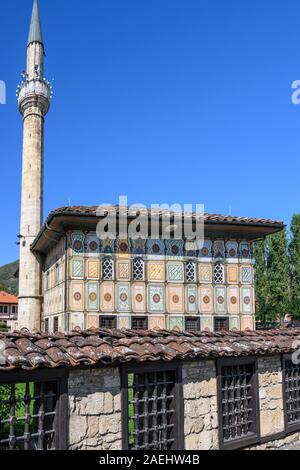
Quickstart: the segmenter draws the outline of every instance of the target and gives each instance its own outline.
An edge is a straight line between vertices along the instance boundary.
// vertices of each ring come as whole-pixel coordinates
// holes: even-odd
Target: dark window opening
[[[189,332],[193,332],[200,331],[200,318],[194,317],[187,317],[185,320],[185,330]]]
[[[286,422],[287,430],[291,431],[300,429],[300,365],[295,364],[291,359],[284,359],[284,390],[285,406]]]
[[[102,328],[107,329],[111,329],[116,328],[116,316],[101,316],[99,320],[99,327]]]
[[[131,320],[131,329],[136,330],[147,330],[148,328],[148,317],[132,317]]]
[[[225,317],[217,317],[215,318],[214,319],[214,331],[218,332],[219,331],[228,331],[229,329],[229,318]]]
[[[59,328],[59,321],[58,317],[54,317],[53,328],[54,333],[57,332],[58,332]]]
[[[44,329],[47,334],[49,331],[49,318],[46,318],[44,324]]]
[[[134,369],[127,371],[123,371],[122,378],[123,418],[123,448],[131,450],[180,450],[183,446],[183,436],[182,415],[183,403],[181,387],[181,370],[163,365],[156,365],[155,369],[151,367],[144,366],[143,370],[139,369],[134,373]]]
[[[242,445],[250,444],[257,441],[259,437],[258,398],[258,388],[256,368],[256,363],[247,361],[243,362],[237,361],[227,365],[219,365],[218,374],[219,415],[220,419],[220,428],[221,446],[235,448],[242,447]],[[245,441],[243,444],[239,441]]]

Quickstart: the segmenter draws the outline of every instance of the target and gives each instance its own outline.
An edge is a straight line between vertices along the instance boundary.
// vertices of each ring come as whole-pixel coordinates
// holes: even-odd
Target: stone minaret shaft
[[[48,82],[44,78],[44,49],[37,0],[34,0],[32,16],[27,48],[27,67],[23,82],[18,92],[18,98],[19,110],[23,117],[23,152],[20,239],[19,297],[19,305],[18,324],[19,328],[27,328],[33,332],[41,329],[41,310],[42,300],[41,277],[41,268],[37,259],[31,250],[31,244],[39,232],[43,221],[43,197],[44,117],[49,110],[51,94]]]

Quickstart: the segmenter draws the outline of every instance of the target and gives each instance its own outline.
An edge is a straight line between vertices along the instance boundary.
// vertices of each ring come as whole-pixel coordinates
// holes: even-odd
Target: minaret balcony
[[[19,109],[22,114],[29,107],[38,107],[44,116],[48,112],[50,105],[50,101],[52,96],[52,92],[48,82],[46,80],[34,79],[23,83],[18,90],[17,94]]]

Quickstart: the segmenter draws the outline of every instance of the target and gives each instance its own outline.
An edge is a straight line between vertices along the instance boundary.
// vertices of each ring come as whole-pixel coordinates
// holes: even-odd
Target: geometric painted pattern
[[[241,268],[242,276],[242,283],[245,284],[251,284],[252,282],[252,271],[251,267],[243,267]]]
[[[167,280],[170,282],[184,282],[184,264],[182,263],[168,263],[167,268]]]

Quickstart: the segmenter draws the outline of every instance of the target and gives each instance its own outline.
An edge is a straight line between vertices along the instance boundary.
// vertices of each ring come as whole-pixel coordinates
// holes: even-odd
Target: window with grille
[[[144,279],[144,260],[141,258],[135,258],[133,262],[133,280],[136,281],[143,281]]]
[[[189,317],[185,318],[185,330],[189,332],[193,332],[200,331],[200,318],[194,317]]]
[[[138,330],[147,330],[148,328],[148,317],[137,317],[133,316],[131,319],[131,329]]]
[[[114,274],[113,259],[109,257],[104,257],[102,263],[102,276],[103,280],[113,280]]]
[[[223,264],[221,263],[216,263],[214,267],[214,283],[217,284],[224,284],[225,282],[225,269]]]
[[[58,377],[54,378],[54,371],[47,371],[36,373],[27,372],[26,374],[21,373],[20,382],[18,379],[18,372],[12,373],[16,378],[16,382],[5,383],[4,375],[8,377],[7,373],[1,376],[0,389],[0,450],[48,450],[56,449],[58,450],[67,448],[67,409],[66,376],[64,372],[60,372]],[[11,373],[8,379],[11,380]]]
[[[221,447],[226,448],[236,448],[248,445],[258,441],[259,437],[258,385],[257,378],[256,363],[254,360],[236,359],[234,363],[232,360],[219,361],[218,366],[218,386],[219,408],[219,429],[220,433]]]
[[[179,450],[183,448],[183,433],[182,416],[183,405],[181,371],[179,367],[171,367],[165,364],[156,364],[156,367],[145,365],[141,368],[135,367],[123,369],[122,376],[122,404],[123,448],[131,450]]]
[[[59,321],[58,317],[54,317],[53,325],[53,329],[54,333],[57,332],[58,332],[59,328]]]
[[[100,328],[111,329],[116,328],[117,322],[116,316],[101,316],[99,320],[99,324]]]
[[[229,318],[225,317],[217,317],[215,318],[214,319],[214,331],[228,331],[229,329]]]
[[[191,261],[189,261],[188,263],[187,261],[185,268],[186,282],[196,282],[196,266],[195,262]]]
[[[44,329],[47,334],[49,331],[49,318],[46,318],[44,322]]]
[[[285,403],[286,425],[288,431],[292,431],[300,429],[300,365],[295,364],[290,358],[284,358],[284,393]]]

